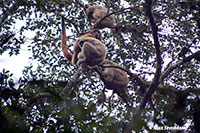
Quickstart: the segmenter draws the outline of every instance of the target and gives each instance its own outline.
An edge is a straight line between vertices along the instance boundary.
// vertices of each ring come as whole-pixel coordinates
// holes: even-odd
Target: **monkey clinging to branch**
[[[104,7],[96,5],[91,6],[87,4],[85,4],[85,12],[88,20],[92,23],[94,23],[93,28],[93,29],[97,28],[95,29],[102,29],[106,27],[112,27],[115,21],[114,19],[114,15],[113,14],[106,17],[105,16],[111,13],[111,11],[108,11],[108,9]],[[104,16],[105,18],[101,21],[101,20]]]
[[[91,37],[87,37],[83,36],[83,38],[81,35],[81,37],[77,39],[74,45],[74,53],[72,58],[72,62],[73,64],[77,64],[79,67],[81,64],[85,64],[89,66],[93,66],[101,64],[105,59],[106,55],[106,49],[103,43],[99,40],[95,38]]]
[[[127,104],[128,102],[128,95],[126,93],[126,89],[129,82],[129,80],[126,72],[118,68],[115,68],[115,66],[119,66],[119,65],[109,60],[105,60],[102,65],[103,67],[101,68],[102,72],[102,75],[104,79],[104,83],[106,88],[112,90],[113,90],[113,92],[118,94]],[[106,67],[106,66],[110,66],[111,67]]]
[[[102,37],[101,33],[98,29],[94,29],[87,33],[81,36],[75,41],[74,46],[74,53],[69,52],[68,47],[66,43],[67,39],[66,38],[66,34],[64,20],[64,15],[62,15],[62,28],[61,45],[62,51],[65,57],[71,62],[75,65],[81,66],[79,65],[84,64],[91,66],[94,66],[99,64],[103,62],[105,59],[106,53],[106,49],[104,45],[101,41],[102,41]]]

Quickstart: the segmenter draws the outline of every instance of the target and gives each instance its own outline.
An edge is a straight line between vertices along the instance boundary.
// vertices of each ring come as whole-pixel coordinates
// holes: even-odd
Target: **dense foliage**
[[[14,72],[9,72],[6,68],[0,71],[0,132],[25,132],[29,131],[38,132],[127,132],[131,131],[167,130],[161,128],[166,127],[172,128],[177,127],[189,127],[182,129],[175,128],[180,131],[184,130],[188,132],[200,132],[200,15],[200,2],[191,0],[185,0],[184,2],[165,0],[102,0],[96,1],[90,0],[86,1],[72,0],[0,0],[0,55],[5,54],[8,50],[10,55],[18,55],[21,49],[21,45],[26,45],[33,54],[30,60],[38,62],[37,69],[33,69],[33,64],[24,67],[23,73],[23,77],[19,77],[18,81],[15,81],[12,76]],[[66,26],[68,39],[68,47],[73,51],[72,45],[75,39],[82,34],[89,31],[90,27],[84,13],[83,6],[85,3],[102,5],[110,8],[114,12],[116,22],[114,28],[102,29],[103,41],[107,48],[107,58],[118,63],[130,72],[129,76],[130,82],[128,86],[128,94],[130,98],[129,104],[133,107],[128,107],[118,95],[114,94],[110,91],[103,92],[104,85],[96,76],[95,72],[90,71],[86,74],[82,74],[74,84],[69,84],[77,70],[77,66],[73,65],[65,59],[61,51],[60,45],[61,27],[61,20],[60,13],[64,11],[66,19]],[[16,33],[12,28],[18,20],[23,20],[26,24],[21,27]],[[27,31],[35,33],[35,37],[30,40]],[[66,89],[63,95],[62,89]]]

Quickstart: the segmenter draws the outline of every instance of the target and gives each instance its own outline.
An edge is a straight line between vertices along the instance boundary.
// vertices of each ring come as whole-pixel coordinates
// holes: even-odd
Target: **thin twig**
[[[106,15],[102,18],[101,18],[99,22],[95,24],[93,28],[95,28],[93,29],[97,28],[100,23],[106,18],[114,14],[119,14],[117,13],[124,12],[126,10],[130,9],[134,9],[134,7],[130,7],[122,9],[121,10],[109,13],[110,14],[106,13],[108,14]]]
[[[69,19],[65,20],[67,21],[73,25],[76,30],[79,35],[80,33],[80,32],[78,28],[79,26],[71,20]]]
[[[197,52],[187,57],[182,60],[177,62],[176,64],[172,65],[167,69],[163,72],[160,78],[160,80],[162,83],[164,79],[175,69],[181,65],[192,60],[192,59],[197,58],[200,56],[200,51],[197,51]]]
[[[98,66],[105,68],[117,68],[122,70],[126,72],[128,73],[126,74],[132,75],[132,73],[130,71],[123,68],[119,66],[107,65],[103,64],[105,65],[101,64]]]
[[[84,4],[82,4],[79,0],[75,0],[75,4],[78,3],[78,5],[84,8]]]

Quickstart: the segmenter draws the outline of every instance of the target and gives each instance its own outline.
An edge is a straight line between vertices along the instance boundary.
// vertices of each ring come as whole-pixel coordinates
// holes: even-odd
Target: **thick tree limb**
[[[79,0],[75,0],[75,4],[77,4],[83,8],[84,8],[84,4],[82,4]]]
[[[162,61],[161,56],[160,45],[158,37],[158,28],[155,22],[152,12],[152,0],[145,0],[146,2],[146,9],[147,15],[149,19],[151,26],[153,34],[154,43],[156,55],[156,72],[154,78],[152,82],[149,86],[146,92],[143,97],[142,101],[140,103],[137,113],[140,114],[142,113],[147,103],[151,98],[152,94],[155,92],[158,87],[158,86],[160,83],[159,81],[161,73],[161,67],[162,69],[161,63]]]
[[[80,76],[81,75],[83,70],[82,67],[79,67],[78,69],[71,79],[67,84],[63,90],[62,91],[61,96],[63,100],[65,100],[69,98],[71,99],[69,99],[70,101],[73,97],[74,96],[70,97],[71,94],[72,96],[72,94],[74,90],[74,89],[71,88],[75,86],[73,85],[76,85]]]
[[[76,87],[78,82],[80,82],[79,79],[79,78],[81,75],[83,71],[83,69],[84,68],[80,67],[78,69],[71,79],[67,84],[60,94],[61,97],[63,101],[62,102],[60,106],[61,112],[66,108],[68,104],[75,96],[75,91],[78,90],[74,87]]]
[[[185,58],[181,61],[178,62],[170,67],[161,75],[161,68],[162,68],[161,64],[162,60],[161,56],[160,47],[158,36],[158,27],[156,25],[151,9],[152,4],[152,0],[146,0],[147,8],[146,6],[147,12],[147,14],[149,18],[151,25],[153,34],[154,44],[156,52],[156,63],[157,61],[156,72],[154,78],[152,82],[149,86],[146,92],[143,97],[142,101],[141,101],[137,112],[135,113],[140,115],[144,109],[147,103],[151,98],[152,94],[160,87],[158,85],[175,69],[181,65],[187,62],[192,60],[194,58],[199,59],[200,53],[200,51],[197,52]]]
[[[182,60],[177,62],[176,64],[172,65],[167,69],[163,72],[160,78],[161,83],[174,69],[175,69],[181,65],[183,65],[185,63],[190,61],[195,58],[199,58],[200,56],[200,51],[197,51],[197,52],[187,57]]]

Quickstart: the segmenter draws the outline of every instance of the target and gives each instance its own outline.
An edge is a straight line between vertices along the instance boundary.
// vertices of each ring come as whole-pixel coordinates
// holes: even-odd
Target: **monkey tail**
[[[61,23],[62,32],[61,39],[61,48],[64,55],[71,63],[72,59],[72,54],[73,53],[69,52],[68,47],[66,41],[67,43],[66,32],[64,18],[64,14],[61,14],[61,20],[62,18]]]

